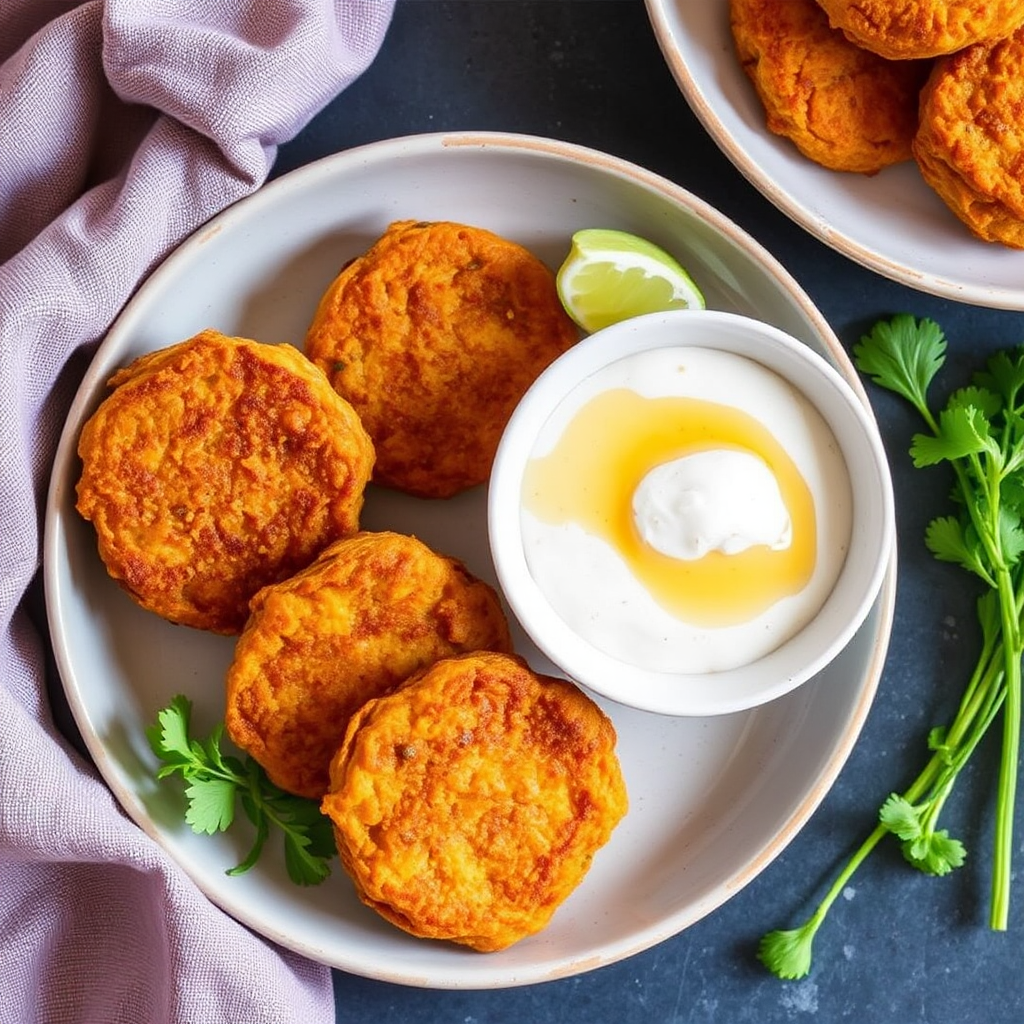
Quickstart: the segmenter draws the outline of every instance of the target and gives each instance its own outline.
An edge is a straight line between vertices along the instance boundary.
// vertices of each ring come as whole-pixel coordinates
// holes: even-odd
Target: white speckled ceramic
[[[364,250],[394,218],[455,219],[496,230],[527,245],[555,268],[578,227],[602,225],[640,233],[676,253],[693,273],[712,307],[757,316],[780,327],[823,354],[863,396],[843,349],[807,297],[770,255],[719,213],[663,178],[603,154],[548,140],[495,134],[440,134],[394,140],[344,152],[285,176],[208,223],[155,272],[126,307],[93,360],[69,417],[54,469],[47,508],[44,561],[48,610],[58,665],[73,713],[100,770],[124,808],[225,911],[278,943],[346,971],[408,985],[447,988],[510,987],[578,974],[638,952],[689,926],[749,882],[793,837],[834,781],[863,724],[881,672],[893,614],[894,570],[862,627],[828,669],[793,693],[754,711],[708,719],[668,718],[609,704],[631,800],[630,811],[581,884],[544,932],[500,953],[486,955],[406,936],[359,903],[340,868],[322,888],[300,889],[289,883],[276,846],[249,875],[230,879],[224,873],[249,846],[244,828],[214,838],[194,835],[183,822],[181,795],[173,785],[157,784],[143,730],[176,692],[193,697],[195,725],[205,732],[223,713],[223,674],[232,654],[232,640],[173,626],[140,609],[108,578],[97,556],[92,528],[74,512],[78,429],[101,398],[110,372],[145,352],[180,340],[208,326],[270,342],[301,343],[319,296],[345,261]],[[449,501],[432,503],[379,492],[369,495],[363,526],[414,532],[436,548],[462,557],[476,574],[495,582],[486,533],[486,494],[483,486]],[[520,635],[520,650],[542,669],[548,664]]]
[[[904,285],[958,301],[999,308],[1024,310],[1024,252],[975,239],[923,180],[914,161],[890,167],[873,176],[830,171],[803,157],[791,142],[766,130],[764,109],[736,58],[729,23],[729,0],[646,0],[649,17],[664,58],[694,112],[734,165],[778,208],[823,242],[857,262]]]
[[[505,596],[530,639],[569,677],[617,703],[668,715],[714,715],[746,710],[779,697],[815,676],[846,646],[874,604],[887,570],[895,534],[893,491],[886,454],[873,417],[836,369],[811,348],[771,325],[722,310],[679,310],[633,318],[596,332],[557,359],[536,381],[511,417],[494,462],[489,489],[489,529],[494,565]],[[835,583],[811,621],[769,653],[749,663],[715,672],[677,673],[637,667],[603,651],[572,629],[555,609],[529,568],[521,521],[523,479],[543,430],[577,384],[620,360],[643,352],[690,347],[724,350],[757,362],[786,380],[815,407],[835,439],[852,485],[853,522],[846,557]],[[579,595],[584,613],[588,607],[586,594]]]

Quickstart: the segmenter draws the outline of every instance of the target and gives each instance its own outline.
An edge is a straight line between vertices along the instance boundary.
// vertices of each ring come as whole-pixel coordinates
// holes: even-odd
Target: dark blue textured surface
[[[870,390],[891,458],[897,489],[900,553],[895,632],[880,691],[861,738],[834,788],[802,832],[775,862],[730,902],[684,933],[624,962],[569,980],[507,991],[441,992],[406,989],[337,973],[337,1020],[349,1024],[418,1024],[706,1022],[857,1021],[863,1024],[1018,1023],[1024,1019],[1024,888],[1018,887],[1007,934],[991,934],[986,925],[994,750],[981,750],[949,809],[949,823],[966,841],[972,856],[964,869],[945,879],[927,878],[907,868],[893,846],[882,847],[856,878],[819,936],[814,973],[800,982],[781,983],[765,972],[752,956],[756,940],[766,929],[800,923],[847,852],[871,829],[877,807],[890,790],[904,787],[922,763],[926,730],[947,717],[970,665],[975,635],[972,588],[962,571],[933,562],[921,543],[924,524],[943,507],[948,481],[941,471],[912,471],[905,453],[917,422],[898,399]],[[980,309],[920,294],[881,278],[826,248],[778,213],[723,157],[692,115],[663,61],[641,0],[401,0],[382,52],[372,68],[281,152],[275,174],[358,144],[411,133],[468,129],[515,131],[555,137],[608,151],[671,178],[724,212],[768,247],[801,282],[848,348],[876,318],[903,310],[935,318],[950,336],[950,360],[936,391],[959,385],[990,350],[1024,341],[1024,315]],[[1024,856],[1024,813],[1019,813],[1017,853]]]

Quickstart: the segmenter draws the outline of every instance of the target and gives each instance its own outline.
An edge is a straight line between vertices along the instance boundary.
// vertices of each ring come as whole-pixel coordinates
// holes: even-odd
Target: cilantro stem
[[[1009,572],[1004,566],[998,575],[1000,602],[1004,640],[1005,664],[1005,707],[1003,721],[1003,739],[997,793],[993,870],[990,904],[990,928],[1002,931],[1007,929],[1009,908],[1009,890],[1012,865],[1014,813],[1019,756],[1019,736],[1021,717],[1021,650],[1019,621],[1016,612],[1016,596]]]
[[[930,834],[961,770],[995,718],[1003,702],[1004,648],[986,633],[984,644],[985,655],[979,660],[956,714],[945,734],[945,743],[933,753],[920,773],[903,792],[902,799],[919,810],[923,830]],[[885,836],[894,830],[884,822],[880,822],[848,859],[809,918],[796,930],[770,932],[761,939],[758,954],[763,963],[779,977],[789,979],[801,977],[809,971],[813,939],[835,901],[859,868]]]

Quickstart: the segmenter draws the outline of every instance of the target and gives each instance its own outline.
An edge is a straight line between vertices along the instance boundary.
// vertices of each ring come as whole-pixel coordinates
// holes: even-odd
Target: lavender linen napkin
[[[334,1021],[328,970],[273,947],[214,908],[152,842],[126,818],[92,769],[56,729],[47,699],[43,647],[24,600],[40,563],[40,511],[60,426],[89,352],[139,281],[174,245],[222,208],[256,189],[265,179],[277,148],[372,61],[390,21],[392,0],[95,0],[83,3],[0,0],[0,1022],[243,1024]]]

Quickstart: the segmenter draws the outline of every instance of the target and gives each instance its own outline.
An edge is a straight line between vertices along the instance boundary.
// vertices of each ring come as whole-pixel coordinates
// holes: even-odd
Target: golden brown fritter
[[[422,497],[446,497],[486,481],[500,436],[517,401],[541,371],[577,340],[578,333],[559,302],[552,272],[525,248],[483,229],[447,222],[424,223],[410,220],[393,223],[368,252],[347,265],[324,294],[306,339],[306,354],[326,372],[336,389],[356,407],[377,449],[374,481]]]
[[[516,655],[476,654],[441,661],[421,672],[389,696],[369,701],[354,717],[331,767],[331,788],[321,807],[332,819],[341,858],[361,899],[398,927],[420,937],[448,940],[485,952],[500,950],[542,928],[586,874],[595,852],[605,844],[627,808],[627,795],[615,750],[616,736],[611,722],[591,699],[570,682],[537,675]]]
[[[231,738],[263,765],[272,781],[289,792],[320,799],[327,789],[330,760],[343,739],[349,718],[367,699],[384,694],[419,669],[444,657],[476,650],[511,651],[509,628],[497,596],[490,586],[472,576],[459,561],[437,554],[416,538],[399,534],[363,532],[330,545],[305,572],[260,591],[252,601],[252,614],[236,646],[227,679],[226,726]]]
[[[978,238],[1024,249],[1024,28],[994,45],[978,44],[939,61],[922,93],[920,128],[913,146],[923,177]]]
[[[351,406],[335,393],[321,372],[292,346],[264,344],[207,330],[181,343],[143,356],[110,378],[111,392],[82,429],[78,450],[84,466],[77,488],[77,509],[96,529],[100,555],[110,573],[140,605],[176,623],[227,634],[238,633],[248,616],[248,601],[257,590],[306,566],[327,543],[356,530],[373,459],[372,445]]]
[[[1009,35],[1024,23],[1024,4],[1019,0],[816,0],[828,16],[833,27],[841,30],[851,41],[884,57],[895,60],[926,58],[948,54],[978,42],[993,42]]]
[[[918,94],[929,68],[924,62],[890,62],[851,43],[831,26],[816,0],[731,0],[731,25],[737,53],[765,108],[768,129],[791,140],[806,157],[830,169],[871,174],[891,164],[911,159],[911,142],[917,126]]]

